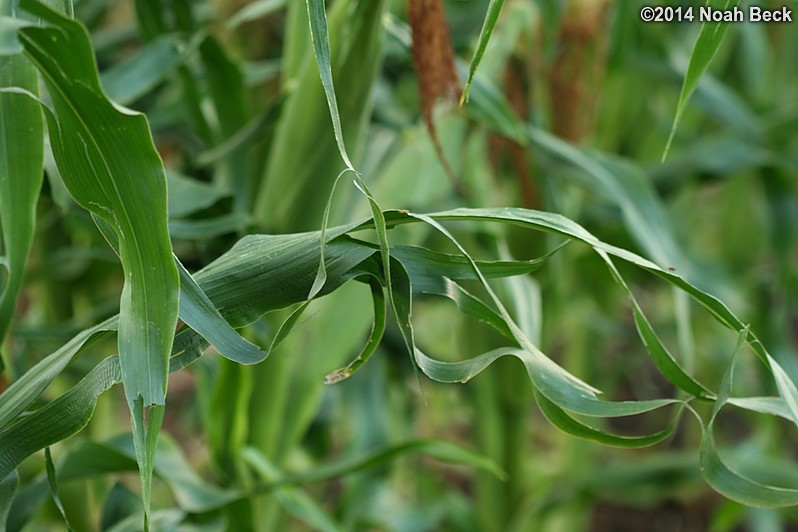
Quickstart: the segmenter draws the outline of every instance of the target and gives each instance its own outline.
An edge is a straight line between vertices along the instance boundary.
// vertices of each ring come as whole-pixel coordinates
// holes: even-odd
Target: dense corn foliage
[[[798,25],[688,21],[646,25],[639,3],[607,0],[407,0],[206,0],[2,0],[0,11],[0,520],[7,530],[485,530],[783,529],[798,521],[796,300]],[[731,10],[739,1],[708,0],[709,7]],[[795,1],[770,6],[795,10]]]

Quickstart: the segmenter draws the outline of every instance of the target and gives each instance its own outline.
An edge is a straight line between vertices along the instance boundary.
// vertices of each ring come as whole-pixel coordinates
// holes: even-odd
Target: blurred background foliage
[[[507,124],[444,95],[431,108],[413,58],[405,0],[336,0],[328,2],[332,63],[344,136],[354,163],[383,207],[425,212],[463,206],[517,206],[561,213],[577,221],[605,241],[633,250],[719,296],[752,327],[793,379],[798,378],[797,211],[798,144],[798,24],[734,24],[687,109],[665,162],[661,160],[699,23],[643,24],[637,0],[506,0],[477,75],[478,84],[503,93],[523,131],[520,139]],[[672,439],[650,449],[629,451],[579,440],[554,430],[535,407],[531,385],[517,360],[502,359],[464,387],[418,380],[392,325],[376,354],[352,379],[326,386],[323,377],[354,357],[367,335],[372,313],[366,286],[348,286],[310,305],[308,317],[268,360],[251,368],[208,355],[170,379],[162,458],[182,473],[163,472],[154,487],[154,528],[196,530],[785,530],[798,525],[798,511],[749,509],[713,493],[702,480],[695,452],[701,429],[688,417]],[[281,233],[317,230],[341,164],[313,54],[304,0],[78,0],[73,13],[90,28],[104,88],[114,101],[146,114],[168,173],[170,226],[175,252],[191,272],[205,266],[247,233]],[[673,396],[675,390],[655,369],[636,337],[630,304],[586,245],[571,244],[533,275],[497,282],[494,286],[528,335],[561,365],[617,400]],[[88,215],[70,199],[48,154],[31,261],[5,351],[16,377],[79,331],[117,312],[122,270]],[[75,530],[135,530],[135,474],[90,474],[90,458],[108,454],[118,470],[131,471],[130,452],[116,435],[130,430],[121,388],[101,396],[94,418],[82,434],[52,448],[60,473],[60,499]],[[621,269],[661,337],[696,377],[714,388],[720,383],[735,339],[684,297],[640,270]],[[418,439],[448,440],[494,461],[506,476],[404,452],[383,456],[367,469],[318,482],[284,487],[212,508],[189,510],[175,490],[191,469],[194,481],[242,490],[284,474],[338,464]],[[420,348],[441,358],[459,360],[500,345],[495,333],[436,298],[419,299],[412,310]],[[742,411],[722,413],[717,435],[729,452],[767,473],[769,456],[798,458],[794,425]],[[459,224],[455,234],[478,258],[535,258],[559,245],[558,239],[484,225]],[[10,514],[8,530],[56,530],[63,526],[46,492],[43,457],[35,456],[20,468],[22,486]],[[446,0],[441,4],[460,74],[463,78],[488,7],[488,0]],[[332,199],[331,225],[368,217],[368,205],[344,177]],[[63,392],[114,347],[106,341],[70,366],[47,393]],[[768,376],[757,363],[742,359],[736,385],[750,394],[773,394]],[[426,227],[392,229],[392,242],[449,248]],[[286,313],[281,310],[245,329],[246,338],[265,346]],[[657,413],[610,422],[620,432],[660,426],[668,419]],[[439,151],[428,132],[425,113],[434,121]],[[772,473],[794,478],[797,470]]]

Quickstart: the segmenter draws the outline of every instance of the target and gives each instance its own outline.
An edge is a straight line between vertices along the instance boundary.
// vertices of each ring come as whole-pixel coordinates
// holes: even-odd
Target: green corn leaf
[[[296,518],[306,523],[315,530],[326,531],[340,531],[344,530],[340,524],[336,523],[326,510],[313,500],[309,495],[299,488],[288,486],[275,489],[275,495],[282,506]],[[252,447],[246,447],[242,452],[242,457],[253,469],[263,482],[273,482],[283,476],[279,469],[260,452]]]
[[[36,216],[36,207],[43,176],[43,157],[44,135],[42,115],[38,103],[23,95],[12,92],[0,92],[0,178],[0,237],[5,255],[0,257],[0,346],[11,322],[18,295],[22,286],[24,269],[33,240]],[[38,78],[35,67],[23,55],[0,55],[0,89],[14,87],[33,93],[38,93]],[[13,2],[5,1],[0,4],[0,15],[12,22],[25,23],[21,15],[14,12]],[[0,373],[3,369],[3,359],[0,355]]]
[[[168,211],[170,217],[178,218],[192,214],[210,206],[222,199],[230,196],[230,193],[217,186],[195,180],[172,171],[167,171],[168,201]]]
[[[234,30],[244,23],[254,21],[267,16],[275,12],[284,8],[286,4],[286,0],[256,0],[246,4],[227,20],[226,27],[229,30]]]
[[[18,475],[14,472],[1,481],[0,482],[0,528],[6,530],[7,521],[12,502],[18,485]]]
[[[414,292],[445,297],[453,301],[461,312],[474,317],[490,326],[510,340],[513,340],[513,333],[500,314],[494,310],[483,301],[468,291],[456,282],[446,278],[438,278],[433,280],[423,279],[420,283],[411,274],[411,283]]]
[[[391,255],[404,264],[415,284],[426,278],[430,279],[444,277],[451,279],[466,280],[479,280],[467,259],[461,256],[438,252],[426,248],[415,246],[395,246],[391,248]],[[534,272],[541,268],[553,255],[560,251],[567,241],[539,258],[526,261],[505,260],[501,261],[486,261],[474,260],[475,264],[486,278],[506,277],[525,274]]]
[[[325,206],[321,222],[319,245],[320,258],[317,273],[308,295],[308,300],[312,299],[320,292],[327,280],[327,276],[325,258],[325,251],[328,240],[328,235],[327,235],[330,216],[333,203],[335,199],[336,191],[340,181],[343,176],[348,173],[348,169],[344,169],[338,175],[334,181],[328,198]]]
[[[119,325],[122,365],[130,402],[141,395],[146,405],[164,404],[166,365],[177,315],[178,277],[172,258],[166,223],[166,201],[164,172],[143,116],[121,111],[105,99],[99,86],[90,45],[85,29],[78,23],[62,17],[34,0],[22,0],[21,6],[39,16],[54,27],[26,28],[19,33],[27,54],[44,75],[55,109],[55,115],[47,114],[51,139],[62,176],[73,197],[83,206],[108,222],[119,235],[120,252],[128,281],[121,300],[122,314]]]
[[[215,347],[220,354],[229,359],[242,364],[254,364],[263,360],[267,354],[238,334],[224,319],[211,301],[175,256],[180,278],[181,285],[180,298],[180,316],[182,320]]]
[[[509,208],[499,209],[471,209],[462,208],[426,215],[437,220],[478,220],[499,222],[524,226],[573,238],[589,245],[604,258],[605,255],[617,257],[657,276],[686,293],[705,308],[718,322],[731,330],[738,331],[745,327],[741,320],[721,301],[712,295],[699,289],[674,272],[661,267],[636,254],[600,241],[578,224],[560,215],[524,209]],[[768,369],[780,367],[753,333],[748,332],[748,343]],[[795,402],[796,393],[794,385],[785,374],[783,378],[776,380],[785,403],[791,410],[798,412]],[[390,218],[391,224],[408,222],[407,217],[395,212],[385,214]],[[671,375],[676,380],[679,376]]]
[[[656,365],[665,376],[676,386],[687,393],[697,397],[709,397],[713,394],[703,385],[690,376],[673,357],[656,334],[645,315],[641,311],[636,301],[633,299],[633,308],[635,324],[642,340]]]
[[[700,447],[700,463],[702,473],[709,484],[718,492],[731,499],[747,505],[769,508],[775,508],[798,505],[798,489],[790,489],[766,485],[743,476],[726,464],[719,454],[714,437],[714,423],[719,412],[728,401],[732,389],[734,366],[749,336],[748,326],[740,329],[737,343],[726,371],[719,387],[717,399],[714,404],[710,420],[705,427]]]
[[[445,297],[454,302],[462,313],[472,316],[489,325],[509,339],[513,339],[513,333],[500,314],[452,279],[479,280],[467,259],[461,256],[436,252],[423,248],[407,246],[396,246],[390,250],[392,254],[403,265],[409,275],[413,293],[433,295]],[[473,261],[486,278],[504,277],[524,274],[535,271],[564,246],[567,241],[540,258],[527,261]]]
[[[460,101],[460,107],[468,102],[472,82],[483,56],[498,19],[499,15],[504,4],[504,0],[491,0],[488,6],[487,12],[478,40],[477,48],[469,66],[468,76]]]
[[[755,412],[777,416],[792,422],[794,421],[792,412],[781,397],[730,397],[726,403],[748,410]]]
[[[247,126],[251,113],[248,108],[247,95],[242,72],[238,64],[230,59],[224,49],[215,38],[209,36],[203,39],[199,47],[199,53],[204,69],[210,98],[213,103],[218,121],[214,144],[218,145],[230,138]],[[250,151],[245,144],[239,144],[237,149],[231,151],[215,163],[214,181],[224,189],[232,191],[234,199],[234,210],[239,213],[248,212],[255,187],[255,178],[253,162]]]
[[[170,220],[168,225],[170,233],[175,239],[196,240],[202,240],[236,232],[243,232],[247,227],[251,225],[251,220],[249,216],[242,212],[235,212],[208,219],[176,219]]]
[[[323,466],[305,473],[289,474],[256,490],[260,492],[267,492],[279,487],[289,485],[301,485],[327,481],[370,468],[375,467],[395,459],[399,456],[409,453],[417,453],[427,455],[451,463],[473,467],[489,473],[501,479],[505,478],[506,474],[495,462],[454,443],[442,440],[415,440],[390,446],[365,455],[343,460],[339,462]]]
[[[268,311],[284,308],[301,301],[305,301],[316,276],[319,263],[319,232],[290,235],[251,235],[243,238],[229,251],[195,274],[194,278],[227,321],[234,327],[240,327],[251,323]],[[373,248],[360,245],[350,239],[341,238],[329,242],[326,247],[327,281],[320,295],[328,294],[346,281],[351,270],[376,252]],[[330,230],[329,237],[341,236],[350,226]]]
[[[677,106],[671,130],[663,153],[662,160],[666,159],[677,128],[690,99],[696,89],[701,78],[714,58],[729,28],[731,23],[707,21],[702,24],[701,30],[693,48]],[[706,6],[719,10],[727,10],[739,5],[740,0],[707,0]]]
[[[506,100],[495,88],[481,80],[474,86],[478,89],[470,110],[507,136],[535,148],[536,155],[543,154],[557,164],[576,170],[579,181],[621,209],[626,226],[641,247],[660,265],[676,265],[682,275],[727,296],[730,294],[717,275],[712,275],[683,252],[675,237],[666,211],[644,171],[636,165],[618,158],[587,152],[538,129],[531,127],[524,128],[512,113]],[[671,382],[688,393],[698,396],[708,396],[707,388],[688,375],[661,342],[643,314],[634,296],[614,269],[609,258],[602,256],[610,269],[616,282],[623,288],[633,305],[638,332],[653,360]]]
[[[324,0],[307,0],[307,8],[314,54],[332,121],[335,138],[340,156],[349,170],[356,172],[351,162],[345,146],[337,100],[333,82],[330,46],[327,19]]]
[[[48,386],[80,351],[109,332],[116,329],[117,318],[114,317],[96,326],[81,332],[53,353],[35,365],[0,395],[0,431],[4,431],[11,422],[37,400]]]
[[[58,482],[55,468],[49,447],[45,447],[45,461],[47,478],[51,497],[62,518],[67,529],[71,532],[74,530],[69,523],[64,506],[58,493]]]
[[[332,73],[325,88],[318,80],[325,61],[315,64],[310,49],[304,57],[286,58],[285,75],[294,77],[276,128],[262,185],[258,192],[254,212],[256,219],[272,231],[289,232],[318,229],[334,181],[340,170],[336,161],[341,159],[338,137],[345,140],[349,161],[361,144],[372,106],[372,94],[378,74],[383,45],[382,18],[389,2],[378,0],[368,2],[345,0],[333,3],[327,20],[321,0],[310,0],[307,7],[314,13],[312,23],[319,25],[318,31],[334,36],[336,55],[334,64],[325,63]],[[326,88],[330,88],[333,75],[340,100],[335,100],[341,130],[337,136],[333,128],[328,101],[335,97],[324,93]],[[302,26],[308,27],[307,15],[290,2],[288,8],[289,24],[298,25],[296,19],[301,19]],[[325,47],[318,32],[314,37],[313,46]],[[293,43],[296,36],[289,34],[289,44],[297,45],[292,54],[306,43]],[[328,21],[330,27],[321,28]]]
[[[28,415],[18,417],[0,432],[0,478],[5,478],[26,458],[36,451],[65,439],[80,431],[90,420],[98,396],[115,384],[122,381],[118,357],[109,357],[99,364],[73,388],[57,399]]]
[[[700,453],[702,473],[712,488],[726,497],[746,505],[767,508],[778,508],[798,505],[798,490],[765,485],[742,476],[727,465],[721,458],[716,447],[714,437],[711,431],[711,427],[707,427],[702,440]]]
[[[480,282],[499,312],[503,320],[511,331],[513,338],[524,351],[530,354],[532,358],[537,360],[557,371],[561,372],[561,376],[577,390],[580,395],[594,397],[597,390],[564,371],[546,357],[531,342],[516,324],[492,289],[472,258],[459,242],[437,221],[430,216],[411,213],[409,215],[433,227],[457,247],[460,252],[468,261]]]
[[[91,418],[99,395],[122,381],[119,356],[111,356],[96,365],[80,382],[65,393],[37,410],[20,414],[0,430],[0,480],[9,474],[27,457],[48,446],[68,438],[83,429]],[[200,348],[204,347],[190,336],[181,333],[175,341],[176,354],[170,361],[170,371],[178,371],[195,361],[201,354]],[[146,421],[141,411],[142,422]],[[138,442],[146,446],[148,442]],[[154,432],[149,432],[150,438]]]
[[[266,358],[269,352],[262,352],[258,347],[241,337],[221,315],[215,306],[180,262],[175,255],[174,260],[178,270],[181,288],[180,293],[179,316],[188,325],[197,332],[223,356],[241,364],[255,364]],[[94,217],[95,222],[100,230],[115,252],[119,253],[119,244],[115,234],[108,223],[101,219]]]
[[[145,45],[128,59],[115,65],[101,74],[101,83],[106,93],[111,100],[122,105],[128,105],[148,93],[166,78],[191,50],[190,46],[182,53],[177,50],[176,44],[172,38],[160,37]]]
[[[370,207],[379,246],[383,277],[389,300],[406,349],[416,372],[417,370],[414,360],[415,346],[414,331],[410,320],[412,291],[408,275],[401,263],[391,257],[390,247],[387,236],[387,228],[384,214],[371,192],[359,174],[355,173],[354,184],[367,199]],[[417,378],[421,379],[416,373]]]
[[[305,299],[318,264],[318,232],[300,235],[258,236],[246,237],[230,251],[196,275],[199,285],[225,319],[238,326],[249,324],[266,312],[304,302],[279,328],[268,350],[259,356],[263,358],[292,331],[307,303]],[[111,357],[96,367],[76,386],[44,407],[30,413],[24,412],[41,394],[47,386],[83,348],[116,328],[118,318],[114,317],[95,327],[82,332],[60,349],[40,362],[0,396],[0,479],[4,478],[26,458],[38,450],[74,435],[88,423],[99,395],[120,381],[119,358]],[[349,239],[332,241],[328,247],[329,279],[324,292],[332,291],[354,277],[363,275],[354,268],[375,253],[373,247],[360,245]],[[235,331],[220,322],[215,312],[202,312],[202,304],[196,312],[201,324],[196,326],[233,358],[239,355],[228,352],[243,341],[234,339]],[[178,333],[173,345],[175,355],[171,360],[170,371],[176,371],[188,365],[199,357],[204,346],[196,332],[187,329]],[[353,226],[332,229],[331,234],[339,235]],[[188,298],[196,288],[186,283]],[[253,347],[245,347],[252,360],[255,356]],[[145,422],[140,411],[140,423]],[[153,458],[141,456],[144,461]]]
[[[576,420],[538,391],[535,395],[537,403],[545,417],[556,427],[571,435],[606,445],[627,448],[640,448],[654,445],[663,441],[673,433],[675,426],[675,422],[665,429],[655,434],[637,437],[631,436],[620,436],[590,427]]]
[[[564,370],[545,356],[515,348],[500,348],[460,362],[445,362],[433,359],[417,349],[416,359],[419,366],[426,375],[439,382],[466,383],[498,359],[505,356],[514,356],[524,363],[529,377],[536,389],[559,407],[574,413],[595,417],[620,417],[641,414],[679,402],[672,399],[616,402],[600,400],[592,388]]]
[[[105,97],[100,86],[93,53],[86,29],[78,23],[62,16],[34,0],[22,0],[19,6],[44,20],[49,26],[23,29],[19,32],[26,54],[42,73],[54,107],[54,113],[46,112],[51,144],[64,182],[74,199],[83,207],[108,222],[117,234],[120,245],[120,256],[125,274],[118,333],[121,370],[137,443],[146,447],[138,450],[145,515],[149,514],[149,495],[152,465],[147,461],[160,428],[155,422],[161,417],[165,400],[168,362],[178,310],[179,280],[171,254],[171,243],[168,235],[165,174],[144,116],[119,109]],[[145,409],[157,405],[151,414],[145,428]]]
[[[380,343],[385,332],[386,326],[386,311],[385,298],[382,286],[377,279],[371,278],[369,281],[373,301],[374,319],[373,325],[366,344],[359,355],[350,363],[346,367],[335,370],[326,376],[325,381],[328,384],[333,384],[348,378],[364,365],[376,350]]]

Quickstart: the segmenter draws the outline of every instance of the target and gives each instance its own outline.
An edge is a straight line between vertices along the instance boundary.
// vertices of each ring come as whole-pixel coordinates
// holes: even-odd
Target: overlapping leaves
[[[651,445],[670,435],[682,406],[673,399],[617,402],[602,400],[596,390],[560,367],[523,336],[497,298],[486,302],[470,293],[468,305],[460,305],[461,309],[506,333],[514,345],[459,362],[442,363],[413,347],[420,369],[431,378],[446,382],[465,382],[502,356],[515,356],[523,362],[538,396],[538,404],[549,419],[557,426],[573,434],[612,445],[629,446]],[[317,232],[298,235],[247,237],[227,254],[196,275],[197,284],[225,319],[238,326],[248,323],[263,313],[303,302],[313,282],[320,257]],[[706,308],[721,323],[731,329],[744,326],[718,299],[694,287],[679,277],[630,252],[600,241],[576,223],[557,215],[521,209],[458,209],[427,215],[390,211],[384,213],[386,226],[425,222],[447,233],[441,222],[473,220],[519,225],[586,243],[605,259],[612,275],[622,282],[612,260],[620,259],[649,271],[681,289]],[[505,261],[498,263],[476,263],[461,249],[462,255],[449,255],[416,248],[392,247],[392,289],[399,321],[408,327],[413,294],[436,293],[430,287],[447,286],[451,289],[437,292],[457,302],[461,281],[477,279],[491,292],[487,277],[517,274],[535,269],[539,262]],[[349,234],[375,227],[372,220],[330,230],[326,248],[327,278],[322,295],[353,279],[376,280],[380,290],[387,290],[381,258],[374,245],[354,239]],[[675,404],[674,422],[652,434],[629,436],[612,434],[578,420],[575,415],[601,418],[639,414]],[[45,428],[48,419],[64,411],[57,406],[79,399],[91,408],[96,400],[96,393],[85,394],[77,392],[87,385],[82,382],[72,391],[50,403],[47,408],[15,415],[0,431],[0,443],[25,447],[27,455],[49,443],[9,429],[22,417]],[[194,331],[187,329],[176,335],[173,370],[195,361],[204,343]],[[687,393],[712,399],[711,392],[696,384],[674,361],[666,364],[658,363],[663,374]],[[787,379],[779,384],[783,397],[769,399],[781,413],[794,416],[795,386]],[[100,369],[115,362],[111,359],[100,364],[84,381],[97,381],[89,387],[94,390],[106,388],[118,380],[117,374]],[[776,372],[780,370],[751,332],[742,336]],[[18,396],[20,388],[31,389],[31,383],[19,382],[2,395]],[[4,465],[3,474],[7,475],[24,456],[15,451],[15,459]],[[49,366],[66,356],[59,351],[41,363]],[[214,312],[199,312],[202,318],[219,322]],[[734,497],[754,505],[761,503],[740,493]],[[32,400],[42,392],[39,385],[28,397]],[[249,294],[252,286],[260,287],[255,295]],[[738,406],[747,407],[746,401],[734,401]],[[655,361],[662,353],[652,353]],[[764,410],[755,404],[751,410]],[[68,436],[60,432],[56,439]],[[23,407],[29,409],[30,399]],[[647,337],[650,343],[657,337]]]

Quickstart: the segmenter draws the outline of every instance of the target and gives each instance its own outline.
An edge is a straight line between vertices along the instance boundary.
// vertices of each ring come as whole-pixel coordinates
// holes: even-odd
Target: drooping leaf
[[[534,228],[541,231],[563,235],[586,243],[598,252],[621,259],[655,275],[686,293],[707,310],[714,319],[731,330],[738,331],[744,328],[742,321],[721,301],[710,293],[702,291],[675,272],[662,267],[636,254],[601,241],[578,224],[560,215],[525,209],[508,208],[500,209],[473,209],[461,208],[426,215],[437,220],[479,220],[506,223]],[[777,364],[754,334],[749,331],[747,342],[767,368]],[[386,213],[392,224],[408,222],[408,217],[394,213]],[[789,390],[785,381],[785,391]]]
[[[798,489],[794,489],[771,486],[753,480],[737,472],[722,459],[715,443],[714,430],[714,423],[720,411],[729,399],[732,388],[734,367],[749,335],[748,326],[740,329],[737,343],[719,388],[716,401],[713,406],[711,417],[704,430],[700,447],[700,463],[702,473],[709,484],[717,491],[727,497],[747,505],[769,508],[775,508],[798,505]]]
[[[536,393],[536,401],[544,415],[552,424],[565,432],[574,436],[593,441],[606,445],[628,448],[639,448],[654,445],[663,441],[673,433],[675,426],[675,422],[658,433],[644,436],[620,436],[588,426],[578,421],[569,415],[541,393]]]
[[[382,286],[377,279],[372,278],[369,282],[373,299],[374,319],[373,325],[366,344],[358,356],[344,368],[337,369],[326,376],[325,381],[328,384],[334,384],[352,376],[363,364],[365,364],[380,344],[386,328],[386,311],[385,298]]]
[[[188,325],[195,330],[212,345],[216,348],[219,353],[229,359],[244,364],[254,364],[263,360],[268,355],[239,335],[224,319],[211,301],[175,256],[181,282],[180,301],[180,317]]]
[[[165,403],[168,362],[177,315],[179,282],[172,256],[167,224],[166,181],[163,166],[154,146],[145,117],[117,107],[106,98],[100,86],[94,55],[86,29],[79,23],[62,16],[34,0],[22,0],[19,6],[44,20],[47,26],[21,29],[19,34],[27,55],[43,75],[53,106],[53,112],[46,112],[51,144],[62,177],[70,193],[79,204],[111,225],[118,236],[125,281],[120,302],[120,317],[118,334],[121,370],[137,443],[151,447],[161,427],[153,423],[144,424],[145,408]],[[138,452],[146,516],[149,512],[149,493],[152,465],[146,461],[153,449],[142,449]],[[157,408],[149,419],[158,420]]]
[[[177,316],[178,279],[172,258],[166,222],[165,172],[154,146],[144,116],[117,108],[105,98],[100,88],[92,51],[86,31],[79,23],[61,16],[34,0],[22,0],[21,6],[39,16],[53,27],[25,28],[19,33],[27,54],[43,74],[53,102],[55,114],[47,114],[51,140],[62,177],[73,197],[85,208],[107,221],[119,235],[121,259],[128,279],[121,302],[120,351],[130,401],[141,395],[146,405],[164,403],[166,363]]]

